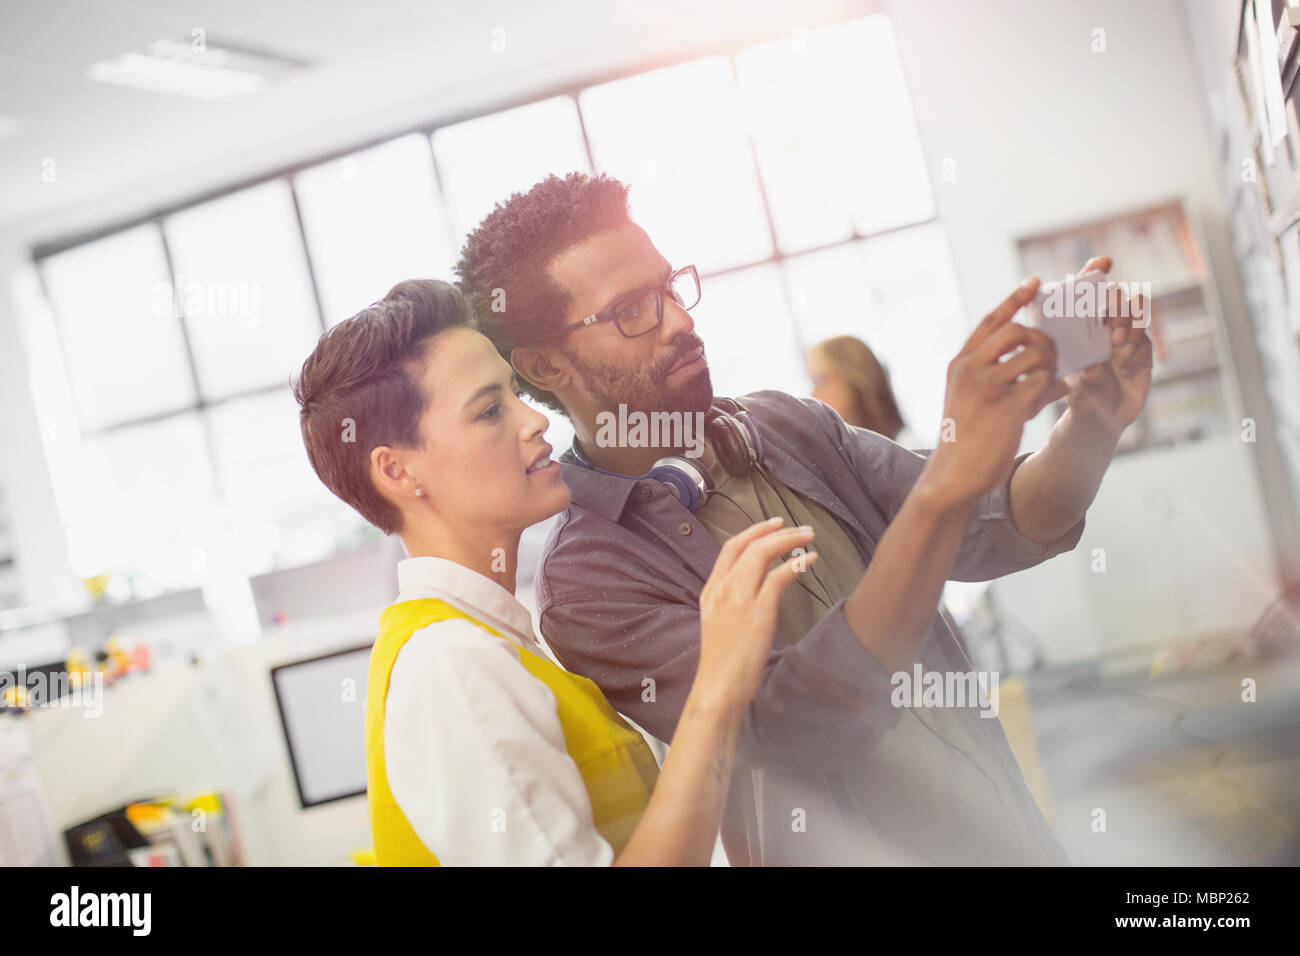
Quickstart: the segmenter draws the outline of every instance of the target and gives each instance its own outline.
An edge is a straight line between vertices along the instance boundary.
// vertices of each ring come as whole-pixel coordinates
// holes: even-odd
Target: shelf
[[[1206,278],[1202,274],[1179,281],[1175,281],[1152,287],[1152,298],[1157,301],[1184,297],[1195,293],[1204,294]]]
[[[1158,374],[1153,373],[1152,380],[1152,386],[1213,374],[1217,375],[1221,373],[1221,369],[1217,362],[1206,364],[1202,366],[1194,366],[1183,368],[1177,368]]]
[[[1143,273],[1165,276],[1162,280],[1151,280],[1151,301],[1157,306],[1150,331],[1162,360],[1153,370],[1151,391],[1140,417],[1123,433],[1117,455],[1200,440],[1226,431],[1230,418],[1230,403],[1226,389],[1233,379],[1227,360],[1226,337],[1205,254],[1186,208],[1180,200],[1169,200],[1021,237],[1016,243],[1027,272],[1039,275],[1042,269],[1078,269],[1084,260],[1080,256],[1107,255],[1112,258],[1115,281],[1126,282]],[[1063,413],[1064,404],[1056,405],[1057,415]]]

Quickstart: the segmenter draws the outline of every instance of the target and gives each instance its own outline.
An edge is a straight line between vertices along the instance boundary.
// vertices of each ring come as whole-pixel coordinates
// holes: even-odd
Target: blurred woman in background
[[[919,440],[904,424],[890,383],[889,374],[868,346],[858,338],[846,335],[828,339],[812,347],[806,355],[806,365],[814,386],[812,395],[832,407],[848,424],[874,431],[910,448],[920,448]]]

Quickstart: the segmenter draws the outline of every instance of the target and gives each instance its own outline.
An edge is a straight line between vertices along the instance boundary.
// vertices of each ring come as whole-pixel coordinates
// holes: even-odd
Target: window
[[[176,274],[177,296],[192,346],[201,394],[208,400],[223,398],[249,390],[287,384],[317,340],[321,328],[288,183],[278,179],[168,217],[163,224]]]
[[[579,99],[597,168],[631,184],[632,215],[653,239],[660,251],[673,263],[693,262],[705,273],[767,258],[773,252],[769,227],[763,212],[754,161],[740,117],[738,96],[728,59],[712,57],[596,86],[583,92]]]
[[[144,598],[201,581],[207,551],[221,520],[204,429],[198,413],[191,412],[90,437],[83,442],[81,467],[76,475],[80,493],[69,521],[71,558],[78,573],[88,577],[110,569],[132,579],[131,595]]]
[[[784,262],[791,289],[791,303],[804,347],[833,336],[854,335],[867,343],[891,375],[891,384],[905,422],[925,443],[937,442],[945,392],[947,364],[960,348],[966,336],[962,307],[945,235],[935,223],[794,257]]]
[[[435,129],[425,128],[326,162],[319,162],[38,260],[54,318],[30,337],[50,369],[38,386],[50,460],[76,479],[54,477],[75,563],[83,575],[111,571],[133,576],[137,596],[202,581],[206,554],[234,555],[247,574],[308,562],[351,546],[367,534],[364,522],[323,487],[307,464],[288,383],[324,329],[354,314],[406,278],[449,278],[464,237],[498,202],[553,173],[600,170],[630,183],[632,214],[671,263],[700,268],[703,298],[691,315],[706,342],[716,393],[736,396],[766,387],[807,394],[804,349],[833,334],[861,336],[889,368],[906,422],[927,441],[937,437],[947,361],[960,345],[965,324],[889,20],[877,15],[598,84]],[[563,417],[549,411],[548,439],[561,454],[574,433]]]
[[[193,404],[196,396],[181,329],[173,313],[172,283],[157,226],[148,224],[46,259],[41,267],[58,327],[79,416],[83,428],[94,430],[171,411]]]
[[[385,295],[396,283],[409,278],[450,278],[452,253],[449,228],[436,188],[427,139],[423,135],[415,134],[302,171],[294,180],[322,307],[328,326],[344,320]]]
[[[890,22],[879,15],[813,31],[796,31],[791,37],[739,51],[736,56],[737,71],[781,250],[793,252],[930,219],[935,205]]]
[[[702,280],[701,302],[691,313],[697,332],[704,340],[715,394],[735,396],[762,389],[774,389],[800,394],[808,390],[800,346],[787,304],[786,291],[777,265],[762,265]]]
[[[517,191],[524,191],[552,172],[561,176],[574,171],[590,172],[582,137],[581,126],[573,99],[566,96],[549,99],[435,130],[432,141],[444,193],[451,210],[457,254],[465,237],[497,204]]]
[[[222,498],[228,506],[235,546],[245,573],[254,574],[310,562],[333,552],[356,533],[359,520],[348,506],[330,494],[310,467],[298,425],[298,407],[286,389],[225,402],[208,412]]]

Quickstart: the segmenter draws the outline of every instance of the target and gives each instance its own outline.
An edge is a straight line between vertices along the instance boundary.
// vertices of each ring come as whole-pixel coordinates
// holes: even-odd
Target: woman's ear
[[[519,347],[511,350],[510,363],[517,374],[531,384],[546,391],[555,392],[569,383],[571,379],[569,373],[555,364],[544,347]]]
[[[405,468],[400,458],[390,446],[376,446],[370,453],[370,468],[371,478],[377,489],[389,500],[396,500],[413,494],[418,484],[412,475]]]

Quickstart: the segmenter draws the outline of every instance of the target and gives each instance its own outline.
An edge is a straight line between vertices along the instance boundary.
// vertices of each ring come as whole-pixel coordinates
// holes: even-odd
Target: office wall
[[[968,316],[972,323],[1008,294],[1021,275],[1015,244],[1018,236],[1175,196],[1184,196],[1205,228],[1215,275],[1235,279],[1209,137],[1181,7],[1175,0],[1102,0],[1085,4],[997,0],[966,4],[939,0],[897,0],[890,7],[944,226],[950,239]],[[1156,645],[1196,632],[1246,627],[1277,589],[1276,567],[1252,451],[1232,440],[1121,461],[1111,468],[1076,551],[996,584],[995,593],[1015,632],[1041,641],[1049,661],[1064,662],[1144,643]],[[1237,282],[1220,282],[1239,374],[1251,344],[1241,328],[1244,307]],[[1041,418],[1027,430],[1025,448],[1038,447],[1045,436]],[[1163,490],[1177,490],[1175,510],[1151,507]],[[1094,548],[1104,548],[1109,560],[1104,574],[1091,570]],[[1105,52],[1092,52],[1097,30],[1104,30]],[[1199,614],[1187,614],[1190,595]]]

